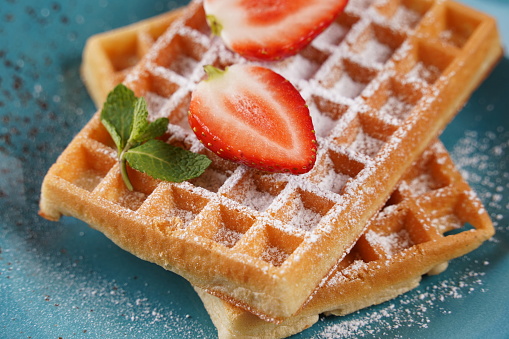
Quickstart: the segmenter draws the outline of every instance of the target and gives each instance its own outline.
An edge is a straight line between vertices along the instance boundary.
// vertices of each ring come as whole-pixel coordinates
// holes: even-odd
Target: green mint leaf
[[[152,122],[148,121],[148,114],[147,104],[144,98],[136,98],[135,93],[124,85],[120,84],[109,94],[101,112],[101,121],[111,136],[118,150],[118,160],[123,181],[129,190],[133,190],[126,167],[127,162],[133,168],[158,179],[176,182],[181,182],[201,175],[211,162],[206,156],[190,152],[154,139],[165,134],[169,122],[168,118],[160,118]]]
[[[141,143],[150,139],[156,138],[164,134],[167,129],[169,121],[167,118],[160,118],[150,124],[147,119],[148,117],[148,111],[146,102],[144,98],[139,98],[136,102],[134,110],[133,126],[129,141],[133,143]]]
[[[159,118],[154,121],[150,123],[143,136],[142,135],[143,140],[147,140],[151,139],[156,138],[163,135],[167,130],[169,122],[169,118]]]
[[[141,172],[143,172],[155,178],[175,182],[180,182],[194,178],[202,174],[211,162],[205,155],[197,154],[168,144],[159,140],[150,140],[142,145],[131,149],[125,153],[125,157],[131,167]]]
[[[132,142],[139,142],[144,141],[141,137],[149,126],[148,117],[148,111],[145,99],[143,98],[138,98],[134,104],[133,119],[133,125],[129,140]]]
[[[119,150],[124,149],[131,134],[133,122],[134,105],[137,99],[133,91],[122,84],[118,84],[109,94],[101,112],[101,121],[109,125],[107,128],[111,135],[111,129],[115,130],[119,140],[115,140],[116,137],[112,136]]]
[[[110,122],[109,120],[102,120],[102,123],[106,129],[109,133],[118,149],[118,154],[122,153],[123,147],[121,138],[116,129]]]

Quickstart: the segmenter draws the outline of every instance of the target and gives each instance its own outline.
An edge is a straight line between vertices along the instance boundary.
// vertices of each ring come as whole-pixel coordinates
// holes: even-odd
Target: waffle
[[[438,274],[447,268],[448,261],[472,251],[495,233],[490,219],[477,197],[455,168],[443,145],[438,142],[429,147],[407,175],[402,179],[386,205],[371,221],[367,229],[344,259],[340,261],[324,280],[305,306],[294,316],[279,324],[264,321],[252,314],[212,296],[204,291],[196,289],[218,330],[219,338],[283,338],[302,331],[318,321],[320,314],[342,316],[366,307],[387,301],[418,286],[423,274]]]
[[[122,81],[130,70],[138,63],[142,56],[146,54],[155,41],[169,26],[174,20],[180,16],[182,9],[177,9],[142,21],[101,34],[95,35],[89,38],[83,52],[83,60],[87,60],[82,65],[81,71],[83,78],[87,80],[87,89],[94,102],[102,104],[105,100],[108,93],[115,85]]]
[[[490,219],[479,200],[457,170],[442,144],[436,141],[433,146],[429,147],[399,184],[386,206],[380,211],[348,255],[333,269],[309,302],[298,314],[278,325],[264,321],[252,314],[212,296],[200,288],[195,288],[218,330],[220,338],[250,337],[263,338],[282,338],[299,332],[311,326],[318,320],[320,314],[344,315],[368,306],[386,301],[417,286],[423,274],[437,274],[446,269],[448,261],[474,249],[495,232]],[[110,90],[119,82],[123,81],[124,69],[119,69],[117,74],[83,72],[85,83],[97,106],[101,106]],[[84,53],[82,70],[91,69],[91,60],[106,51],[97,51],[105,46],[111,35],[120,40],[125,35],[143,29],[144,24],[131,26],[128,33],[123,30],[104,33],[90,38]],[[153,25],[167,26],[166,22],[157,17],[151,20]],[[126,60],[141,52],[133,49],[125,55]],[[97,92],[97,88],[90,84],[104,83],[102,94]],[[471,230],[463,234],[458,231],[463,230]]]
[[[195,285],[267,320],[279,321],[296,313],[330,269],[352,248],[373,216],[386,202],[399,179],[461,106],[502,53],[494,19],[450,1],[417,1],[413,3],[353,1],[332,27],[297,56],[268,66],[282,74],[295,84],[309,104],[320,145],[315,169],[303,176],[261,173],[217,158],[198,143],[186,123],[187,107],[192,89],[203,76],[202,65],[209,64],[221,67],[246,61],[226,49],[219,39],[211,37],[200,1],[189,6],[126,77],[125,84],[147,100],[153,119],[165,114],[170,120],[167,142],[210,156],[214,163],[201,178],[178,184],[156,181],[135,171],[129,173],[136,190],[129,192],[121,182],[113,144],[96,115],[73,140],[49,171],[43,183],[40,214],[55,221],[63,214],[77,217],[103,232],[121,247],[140,257],[178,273]]]

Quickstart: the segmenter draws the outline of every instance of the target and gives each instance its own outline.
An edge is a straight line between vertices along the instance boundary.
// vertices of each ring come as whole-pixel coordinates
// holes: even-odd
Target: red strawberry
[[[228,47],[246,58],[254,60],[275,60],[296,54],[332,23],[336,17],[344,8],[348,0],[215,0],[204,0],[204,7],[209,24],[215,34],[220,36]]]
[[[209,78],[199,83],[192,95],[188,117],[190,125],[199,140],[208,148],[221,157],[265,171],[276,172],[290,172],[298,175],[307,172],[314,166],[316,155],[317,145],[312,122],[306,103],[300,94],[290,82],[278,74],[266,68],[258,66],[236,64],[223,71],[211,66],[204,66]]]

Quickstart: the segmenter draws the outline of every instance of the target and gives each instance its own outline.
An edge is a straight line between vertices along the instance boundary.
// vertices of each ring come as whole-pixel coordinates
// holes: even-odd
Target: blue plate
[[[48,222],[37,216],[41,179],[58,155],[93,114],[94,106],[79,78],[79,69],[84,43],[90,35],[134,22],[179,6],[187,1],[137,1],[103,0],[75,1],[42,0],[36,1],[5,0],[0,6],[0,314],[0,338],[66,338],[73,337],[138,338],[208,338],[216,336],[216,331],[200,301],[189,284],[182,278],[155,265],[143,261],[120,249],[101,234],[75,219],[64,218],[58,223]],[[453,261],[446,272],[438,276],[424,278],[420,287],[394,300],[342,318],[325,318],[295,338],[343,338],[352,337],[375,338],[383,335],[400,338],[509,338],[509,225],[509,59],[507,54],[444,133],[442,139],[470,183],[484,202],[496,225],[497,235],[475,252]],[[505,44],[509,46],[509,1],[470,0],[465,2],[498,17]]]

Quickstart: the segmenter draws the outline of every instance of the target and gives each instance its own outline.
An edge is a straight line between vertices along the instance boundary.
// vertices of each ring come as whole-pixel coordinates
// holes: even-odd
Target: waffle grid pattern
[[[416,287],[424,274],[439,274],[447,268],[448,261],[472,251],[493,234],[494,230],[491,222],[479,199],[458,172],[443,145],[439,141],[430,146],[401,181],[384,208],[375,216],[350,252],[333,269],[297,315],[287,319],[279,326],[261,320],[243,310],[198,291],[219,332],[220,338],[233,338],[238,335],[275,338],[284,337],[297,333],[318,321],[320,314],[343,316],[366,307],[389,300]]]
[[[423,270],[418,276],[430,271],[436,275],[446,268],[442,264],[446,261],[464,254],[481,244],[477,237],[485,239],[493,234],[492,224],[482,204],[455,167],[442,144],[437,142],[429,148],[401,181],[398,187],[385,206],[370,223],[366,231],[341,263],[336,267],[336,271],[329,275],[328,286],[337,285],[334,279],[352,280],[352,274],[367,273],[383,266],[392,267],[394,262],[412,260],[417,255],[421,256],[419,270]],[[433,270],[430,264],[440,266]],[[414,271],[411,267],[407,271]]]
[[[194,2],[181,20],[162,36],[125,81],[138,95],[146,97],[152,118],[169,114],[170,124],[167,142],[209,155],[214,162],[202,177],[180,184],[159,182],[135,171],[129,171],[135,190],[129,193],[121,181],[112,141],[96,116],[73,141],[51,171],[69,195],[81,197],[85,209],[62,205],[55,211],[42,209],[45,216],[57,218],[60,213],[76,215],[103,231],[123,247],[142,257],[175,271],[212,293],[270,320],[287,317],[296,312],[332,265],[346,253],[357,240],[368,221],[384,204],[401,176],[449,119],[469,93],[461,94],[456,86],[466,80],[475,80],[477,68],[485,67],[468,50],[491,50],[495,30],[493,21],[450,1],[353,1],[331,27],[299,55],[267,66],[279,72],[295,84],[309,104],[320,146],[315,167],[310,173],[300,176],[261,173],[223,160],[207,151],[196,139],[187,124],[187,109],[192,89],[203,76],[202,65],[211,64],[223,68],[233,63],[247,62],[225,48],[217,38],[211,38],[200,2]],[[457,102],[444,102],[442,97],[458,97]],[[414,241],[411,232],[407,231],[407,242]],[[470,70],[457,74],[465,64]],[[360,240],[369,242],[369,234]],[[373,255],[381,248],[374,246]]]

